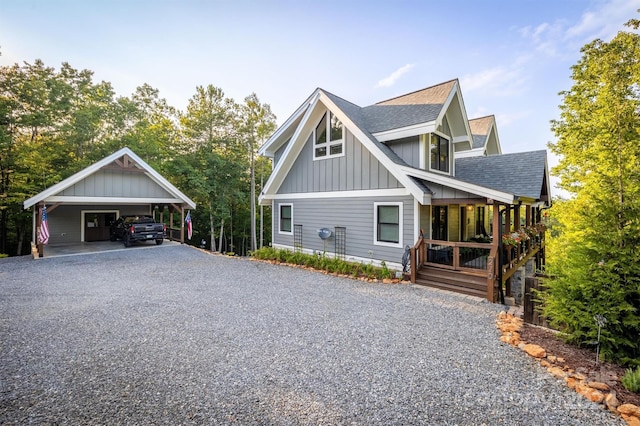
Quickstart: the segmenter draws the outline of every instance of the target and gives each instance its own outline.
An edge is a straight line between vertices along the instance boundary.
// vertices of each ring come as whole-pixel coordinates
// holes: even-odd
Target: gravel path
[[[244,424],[311,425],[507,424],[540,425],[619,424],[623,422],[568,389],[520,351],[499,342],[494,322],[501,306],[412,285],[369,284],[294,268],[206,254],[186,246],[160,247],[153,250],[132,250],[34,261],[28,257],[0,259],[0,424]]]

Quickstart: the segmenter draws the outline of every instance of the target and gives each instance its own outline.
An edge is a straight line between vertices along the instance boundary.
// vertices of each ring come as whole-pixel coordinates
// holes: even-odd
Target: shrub
[[[626,389],[632,392],[640,393],[640,365],[635,370],[631,369],[627,369],[625,375],[621,378],[621,382]]]
[[[350,275],[356,278],[363,276],[368,278],[383,279],[393,277],[393,271],[389,269],[383,260],[380,268],[373,266],[372,263],[367,264],[343,261],[342,259],[329,257],[323,252],[317,252],[313,254],[306,254],[298,252],[294,252],[284,249],[276,249],[272,247],[264,247],[249,254],[253,257],[262,260],[274,260],[281,263],[287,263],[301,265],[320,270],[324,270],[331,273],[335,272],[346,275]]]

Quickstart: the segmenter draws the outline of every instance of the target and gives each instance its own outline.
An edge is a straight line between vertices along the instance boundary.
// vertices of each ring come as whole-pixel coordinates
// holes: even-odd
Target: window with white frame
[[[402,216],[403,204],[400,202],[395,202],[391,203],[374,203],[374,244],[395,247],[402,247]]]
[[[324,159],[343,155],[344,149],[344,129],[342,124],[338,118],[331,112],[326,112],[314,130],[314,159]]]
[[[293,234],[293,205],[289,203],[290,204],[279,204],[279,214],[280,218],[279,223],[279,233],[288,234]]]

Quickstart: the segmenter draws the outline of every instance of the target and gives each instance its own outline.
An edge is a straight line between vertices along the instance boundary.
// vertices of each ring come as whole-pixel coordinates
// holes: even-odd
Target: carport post
[[[180,242],[183,243],[184,243],[184,229],[185,219],[184,210],[184,206],[180,206],[181,215],[181,219],[180,238]]]

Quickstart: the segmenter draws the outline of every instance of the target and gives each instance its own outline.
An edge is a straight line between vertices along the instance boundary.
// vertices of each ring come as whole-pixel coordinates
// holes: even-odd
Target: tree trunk
[[[256,235],[256,217],[255,194],[255,162],[253,146],[253,139],[252,137],[251,144],[251,201],[250,205],[251,211],[251,251],[255,251],[257,246]]]
[[[214,252],[216,251],[215,232],[214,218],[211,209],[211,202],[210,205],[210,212],[209,216],[210,224],[210,244],[211,248],[210,251]]]
[[[219,242],[219,250],[221,253],[223,249],[222,245],[223,241],[224,225],[224,219],[222,219],[220,227]]]

